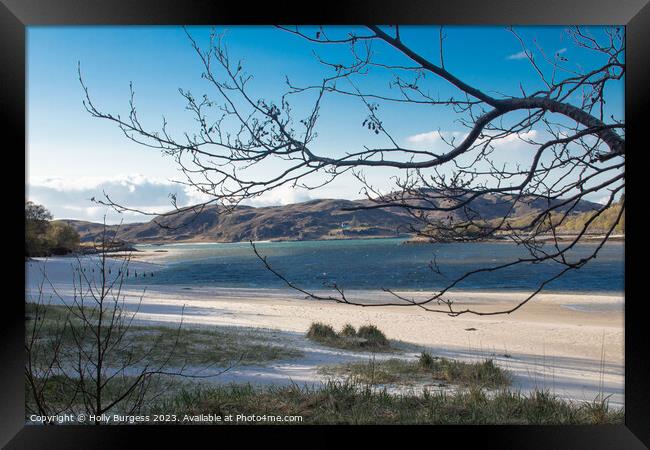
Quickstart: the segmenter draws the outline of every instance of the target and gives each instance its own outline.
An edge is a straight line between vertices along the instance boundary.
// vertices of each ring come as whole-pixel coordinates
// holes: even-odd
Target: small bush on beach
[[[357,332],[355,328],[350,324],[346,324],[342,329],[340,334],[343,336],[348,337],[355,337],[357,336]]]
[[[489,359],[476,363],[468,363],[444,359],[440,359],[431,367],[432,371],[442,376],[442,378],[450,382],[458,380],[465,384],[472,384],[484,387],[493,388],[508,385],[510,382],[509,374],[494,364],[493,360]]]
[[[433,367],[434,361],[434,359],[431,354],[425,351],[423,351],[420,355],[419,359],[418,361],[420,366],[425,369],[429,369]]]
[[[413,361],[395,358],[380,361],[370,360],[366,362],[351,363],[332,367],[324,367],[321,371],[327,375],[341,375],[360,383],[374,385],[392,383],[404,383],[437,381],[455,385],[470,386],[476,386],[482,388],[501,388],[510,385],[510,376],[508,372],[496,366],[492,360],[471,363],[435,357],[424,351],[417,360]]]
[[[600,394],[593,402],[583,402],[582,409],[591,422],[597,424],[606,424],[610,422],[611,411],[609,405],[609,396],[603,397]]]
[[[322,323],[316,322],[317,323],[312,323],[307,333],[307,337],[314,340],[320,341],[332,339],[336,339],[337,335],[334,329],[330,326]]]
[[[385,351],[390,349],[390,344],[383,332],[373,325],[367,325],[360,327],[358,331],[350,324],[346,324],[338,334],[330,325],[317,322],[311,324],[307,332],[307,338],[327,346],[346,349],[359,350]]]
[[[505,385],[509,383],[509,378],[503,370],[496,366],[493,360],[489,359],[479,363],[473,364],[473,371],[472,375],[476,384],[483,385],[494,386]]]
[[[365,325],[360,327],[357,333],[358,338],[365,339],[370,346],[384,346],[388,345],[388,340],[382,331],[379,330],[376,326],[372,325]]]

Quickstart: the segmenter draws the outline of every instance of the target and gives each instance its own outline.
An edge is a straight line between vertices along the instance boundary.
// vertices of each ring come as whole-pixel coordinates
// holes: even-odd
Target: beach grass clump
[[[476,385],[455,391],[425,390],[421,396],[410,393],[394,394],[352,380],[328,382],[321,386],[286,385],[254,386],[250,384],[214,384],[188,383],[181,380],[164,380],[164,395],[154,396],[142,405],[141,414],[174,414],[179,420],[167,424],[201,423],[202,418],[184,422],[185,415],[196,417],[201,415],[247,417],[243,420],[205,422],[215,424],[376,424],[527,425],[623,424],[624,410],[611,408],[606,400],[598,398],[593,402],[572,402],[557,397],[547,391],[534,391],[528,394],[503,390],[488,392]],[[55,376],[46,393],[51,405],[64,413],[73,408],[83,409],[83,405],[70,401],[75,394],[63,377]],[[33,409],[33,397],[28,395],[26,412]],[[133,380],[120,378],[116,383],[128,383]],[[123,412],[118,408],[110,412]],[[284,421],[289,415],[293,419]]]
[[[425,351],[423,351],[420,355],[418,359],[418,362],[420,366],[424,369],[430,369],[433,367],[434,363],[434,357],[429,353]]]
[[[360,327],[357,333],[357,337],[365,340],[369,346],[377,346],[382,347],[388,345],[388,340],[383,332],[374,325],[365,325]]]
[[[502,386],[510,383],[510,379],[507,373],[496,365],[492,359],[487,359],[479,363],[475,363],[470,365],[472,369],[470,376],[474,381],[474,383],[481,385],[494,386]]]
[[[605,424],[610,423],[611,410],[609,406],[609,396],[598,395],[592,402],[582,402],[582,409],[584,413],[593,424]]]
[[[357,332],[355,328],[355,327],[348,323],[349,324],[344,325],[344,326],[341,331],[340,334],[345,337],[353,337],[357,336]]]
[[[317,322],[311,324],[308,330],[307,335],[308,338],[318,341],[325,341],[329,340],[336,339],[338,336],[335,330],[329,325]]]
[[[207,414],[234,415],[251,415],[271,417],[297,416],[301,418],[281,424],[450,424],[457,425],[504,424],[530,425],[551,424],[575,425],[582,424],[623,424],[623,410],[610,409],[605,403],[601,414],[594,415],[590,407],[558,398],[545,391],[535,391],[530,394],[502,390],[491,394],[477,386],[453,392],[435,391],[425,391],[424,395],[404,394],[390,394],[384,389],[371,389],[366,385],[352,381],[331,381],[320,387],[298,386],[300,385],[256,387],[249,385],[215,385],[182,391],[151,406],[153,414],[174,412],[177,416]],[[232,422],[236,424],[249,423],[273,424],[277,422],[267,421],[261,422]]]
[[[314,322],[310,326],[306,334],[307,338],[324,345],[338,348],[355,350],[385,351],[390,350],[390,343],[385,334],[374,325],[367,325],[361,326],[357,331],[351,324],[347,324],[337,333],[332,326],[318,322]]]
[[[508,386],[511,381],[510,374],[496,365],[492,360],[471,363],[435,357],[424,351],[416,361],[394,358],[378,361],[373,358],[366,362],[357,362],[321,368],[321,372],[326,375],[342,376],[360,383],[372,385],[393,384],[406,384],[435,382],[454,385],[496,389]]]

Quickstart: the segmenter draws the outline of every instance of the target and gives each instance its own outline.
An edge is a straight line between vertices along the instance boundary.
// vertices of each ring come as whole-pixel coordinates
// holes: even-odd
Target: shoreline
[[[434,241],[411,234],[400,234],[398,235],[386,235],[350,236],[310,239],[297,239],[285,237],[256,240],[252,240],[254,244],[267,243],[310,242],[323,242],[357,240],[403,240],[405,244],[432,244],[461,243],[515,243],[506,235],[499,237],[495,237],[469,241],[448,242]],[[197,245],[226,244],[249,244],[249,241],[213,241],[202,238],[195,239],[173,240],[151,240],[135,242],[128,242],[129,245],[136,246],[150,246]],[[590,241],[599,241],[605,238],[605,234],[589,234],[582,237],[583,243],[590,243]],[[625,235],[616,234],[609,237],[607,242],[625,242]],[[570,241],[576,238],[578,235],[557,235],[558,241]],[[554,239],[553,235],[541,235],[536,238],[540,241],[550,241]]]
[[[495,237],[465,241],[437,241],[422,237],[414,237],[405,241],[404,244],[435,244],[458,243],[515,243],[507,234],[500,237]],[[574,240],[579,236],[575,235],[559,235],[555,236],[551,235],[538,235],[535,240],[542,242],[552,242],[556,240],[559,242],[570,242]],[[598,243],[606,238],[604,234],[589,234],[581,237],[581,243]],[[625,235],[611,235],[607,238],[607,242],[625,242]]]
[[[303,336],[312,322],[324,322],[339,330],[347,322],[356,327],[373,323],[390,339],[430,351],[434,354],[464,360],[493,356],[498,364],[512,371],[516,377],[515,389],[529,390],[537,386],[549,388],[569,398],[593,401],[600,388],[600,379],[604,379],[604,391],[611,396],[612,404],[623,405],[624,398],[624,295],[559,294],[541,293],[525,306],[511,314],[488,316],[463,315],[453,318],[445,314],[425,312],[419,308],[399,306],[356,306],[306,299],[300,293],[287,289],[229,288],[144,284],[124,286],[127,305],[133,306],[146,287],[146,291],[137,319],[143,323],[177,325],[182,319],[184,326],[231,327],[271,330],[283,335]],[[508,292],[456,292],[449,295],[460,307],[465,304],[477,309],[502,309],[520,300],[522,295]],[[268,372],[269,383],[286,382],[287,376],[306,381],[320,382],[314,361],[288,361],[260,370],[260,383]],[[73,291],[70,281],[71,269],[68,258],[49,259],[45,265],[49,278],[64,298],[71,298]],[[35,261],[27,265],[29,288],[34,289],[39,281],[38,270],[42,262]],[[381,302],[389,294],[378,291],[361,291],[350,294]],[[609,305],[607,310],[584,311],[590,305]],[[148,262],[133,261],[135,267],[161,267]],[[251,373],[241,372],[241,380],[251,379]],[[331,359],[345,358],[334,353]],[[415,292],[414,297],[427,293]],[[233,382],[239,378],[233,373]],[[603,355],[605,366],[600,365]]]

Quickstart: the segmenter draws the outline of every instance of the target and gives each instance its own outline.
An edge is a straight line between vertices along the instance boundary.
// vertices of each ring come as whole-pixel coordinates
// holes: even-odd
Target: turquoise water
[[[463,243],[412,245],[404,244],[402,239],[368,239],[356,240],[285,242],[264,242],[256,244],[260,253],[266,256],[271,266],[297,285],[312,289],[334,283],[346,289],[379,289],[383,288],[417,290],[440,289],[470,270],[494,266],[529,256],[527,250],[512,243]],[[249,243],[216,243],[212,244],[176,244],[157,246],[141,245],[140,249],[168,251],[161,260],[165,267],[155,273],[155,279],[132,280],[136,282],[231,287],[266,288],[285,287],[284,283],[267,270],[255,255]],[[547,285],[546,291],[597,292],[617,293],[624,291],[624,243],[612,242],[602,248],[597,258],[579,270],[571,271],[559,279]],[[552,263],[523,264],[493,272],[475,274],[457,285],[457,289],[499,291],[504,290],[517,291],[535,289],[542,282],[562,270],[562,266]],[[596,244],[583,244],[570,252],[570,260],[576,260],[591,253]],[[435,257],[441,273],[434,272],[429,264]]]

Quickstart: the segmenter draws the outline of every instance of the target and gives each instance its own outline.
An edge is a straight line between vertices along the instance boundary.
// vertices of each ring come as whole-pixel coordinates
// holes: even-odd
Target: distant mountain
[[[417,221],[402,208],[384,208],[350,211],[345,209],[374,205],[370,200],[344,200],[321,199],[289,205],[266,207],[239,206],[227,214],[221,206],[208,206],[199,214],[189,211],[166,217],[159,216],[149,222],[121,225],[119,233],[120,239],[132,243],[199,242],[233,242],[253,240],[310,240],[406,236],[412,234],[408,225],[418,225]],[[487,195],[471,202],[472,210],[488,220],[505,215],[512,207],[513,197],[504,195]],[[85,221],[63,220],[73,226],[79,233],[82,242],[93,241],[101,236],[104,225]],[[548,205],[545,198],[531,198],[515,205],[511,217],[523,216],[540,210]],[[463,220],[464,211],[433,212],[432,217],[443,218],[453,216],[455,220]],[[575,214],[597,209],[600,205],[583,200],[575,209]],[[108,226],[112,234],[117,226]],[[443,200],[441,204],[449,201]]]

